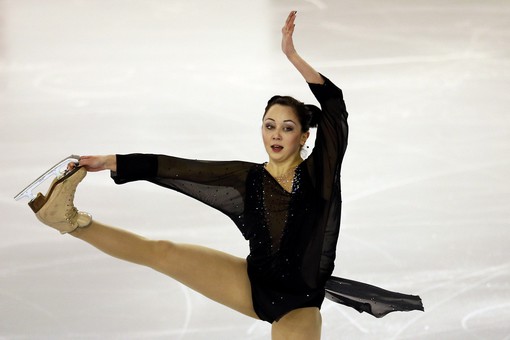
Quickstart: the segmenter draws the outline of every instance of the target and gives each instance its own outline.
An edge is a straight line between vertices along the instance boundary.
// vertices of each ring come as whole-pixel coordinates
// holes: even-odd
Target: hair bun
[[[310,115],[310,127],[315,128],[318,126],[319,121],[322,114],[322,112],[320,108],[312,104],[305,104],[306,109],[309,111]]]

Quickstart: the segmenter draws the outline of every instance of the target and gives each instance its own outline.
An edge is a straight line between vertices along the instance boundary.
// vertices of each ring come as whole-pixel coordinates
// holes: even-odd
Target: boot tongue
[[[79,228],[84,228],[89,226],[92,222],[92,217],[89,213],[83,212],[78,212],[78,214],[77,223]]]

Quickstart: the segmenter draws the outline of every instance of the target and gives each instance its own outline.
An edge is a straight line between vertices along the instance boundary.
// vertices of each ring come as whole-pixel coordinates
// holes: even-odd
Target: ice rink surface
[[[371,283],[388,289],[421,295],[426,312],[393,313],[379,320],[325,300],[323,307],[323,339],[510,339],[510,16],[509,0],[406,1],[264,0],[168,1],[0,0],[0,143],[2,180],[0,184],[0,339],[270,339],[270,325],[241,315],[211,301],[154,271],[110,258],[71,236],[62,236],[37,221],[25,201],[15,202],[13,196],[57,161],[70,154],[98,154],[148,152],[202,159],[266,161],[260,134],[260,121],[265,103],[273,94],[290,94],[306,102],[316,103],[304,82],[280,51],[280,29],[289,10],[298,10],[295,43],[301,55],[343,89],[350,117],[350,141],[342,172],[344,206],[335,275]],[[177,193],[143,182],[116,187],[106,172],[89,174],[77,191],[76,205],[101,221],[151,237],[210,246],[245,258],[249,247],[231,221],[219,213]]]

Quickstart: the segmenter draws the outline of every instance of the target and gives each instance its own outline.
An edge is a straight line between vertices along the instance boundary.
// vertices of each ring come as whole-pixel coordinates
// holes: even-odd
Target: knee
[[[167,269],[170,261],[174,256],[176,246],[174,242],[163,240],[156,240],[152,242],[152,259],[151,263],[152,263],[151,267],[156,270],[164,273]]]

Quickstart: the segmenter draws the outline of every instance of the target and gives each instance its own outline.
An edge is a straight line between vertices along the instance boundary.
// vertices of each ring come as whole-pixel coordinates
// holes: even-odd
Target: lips
[[[273,152],[279,152],[283,150],[283,146],[277,145],[271,145],[271,148]]]

